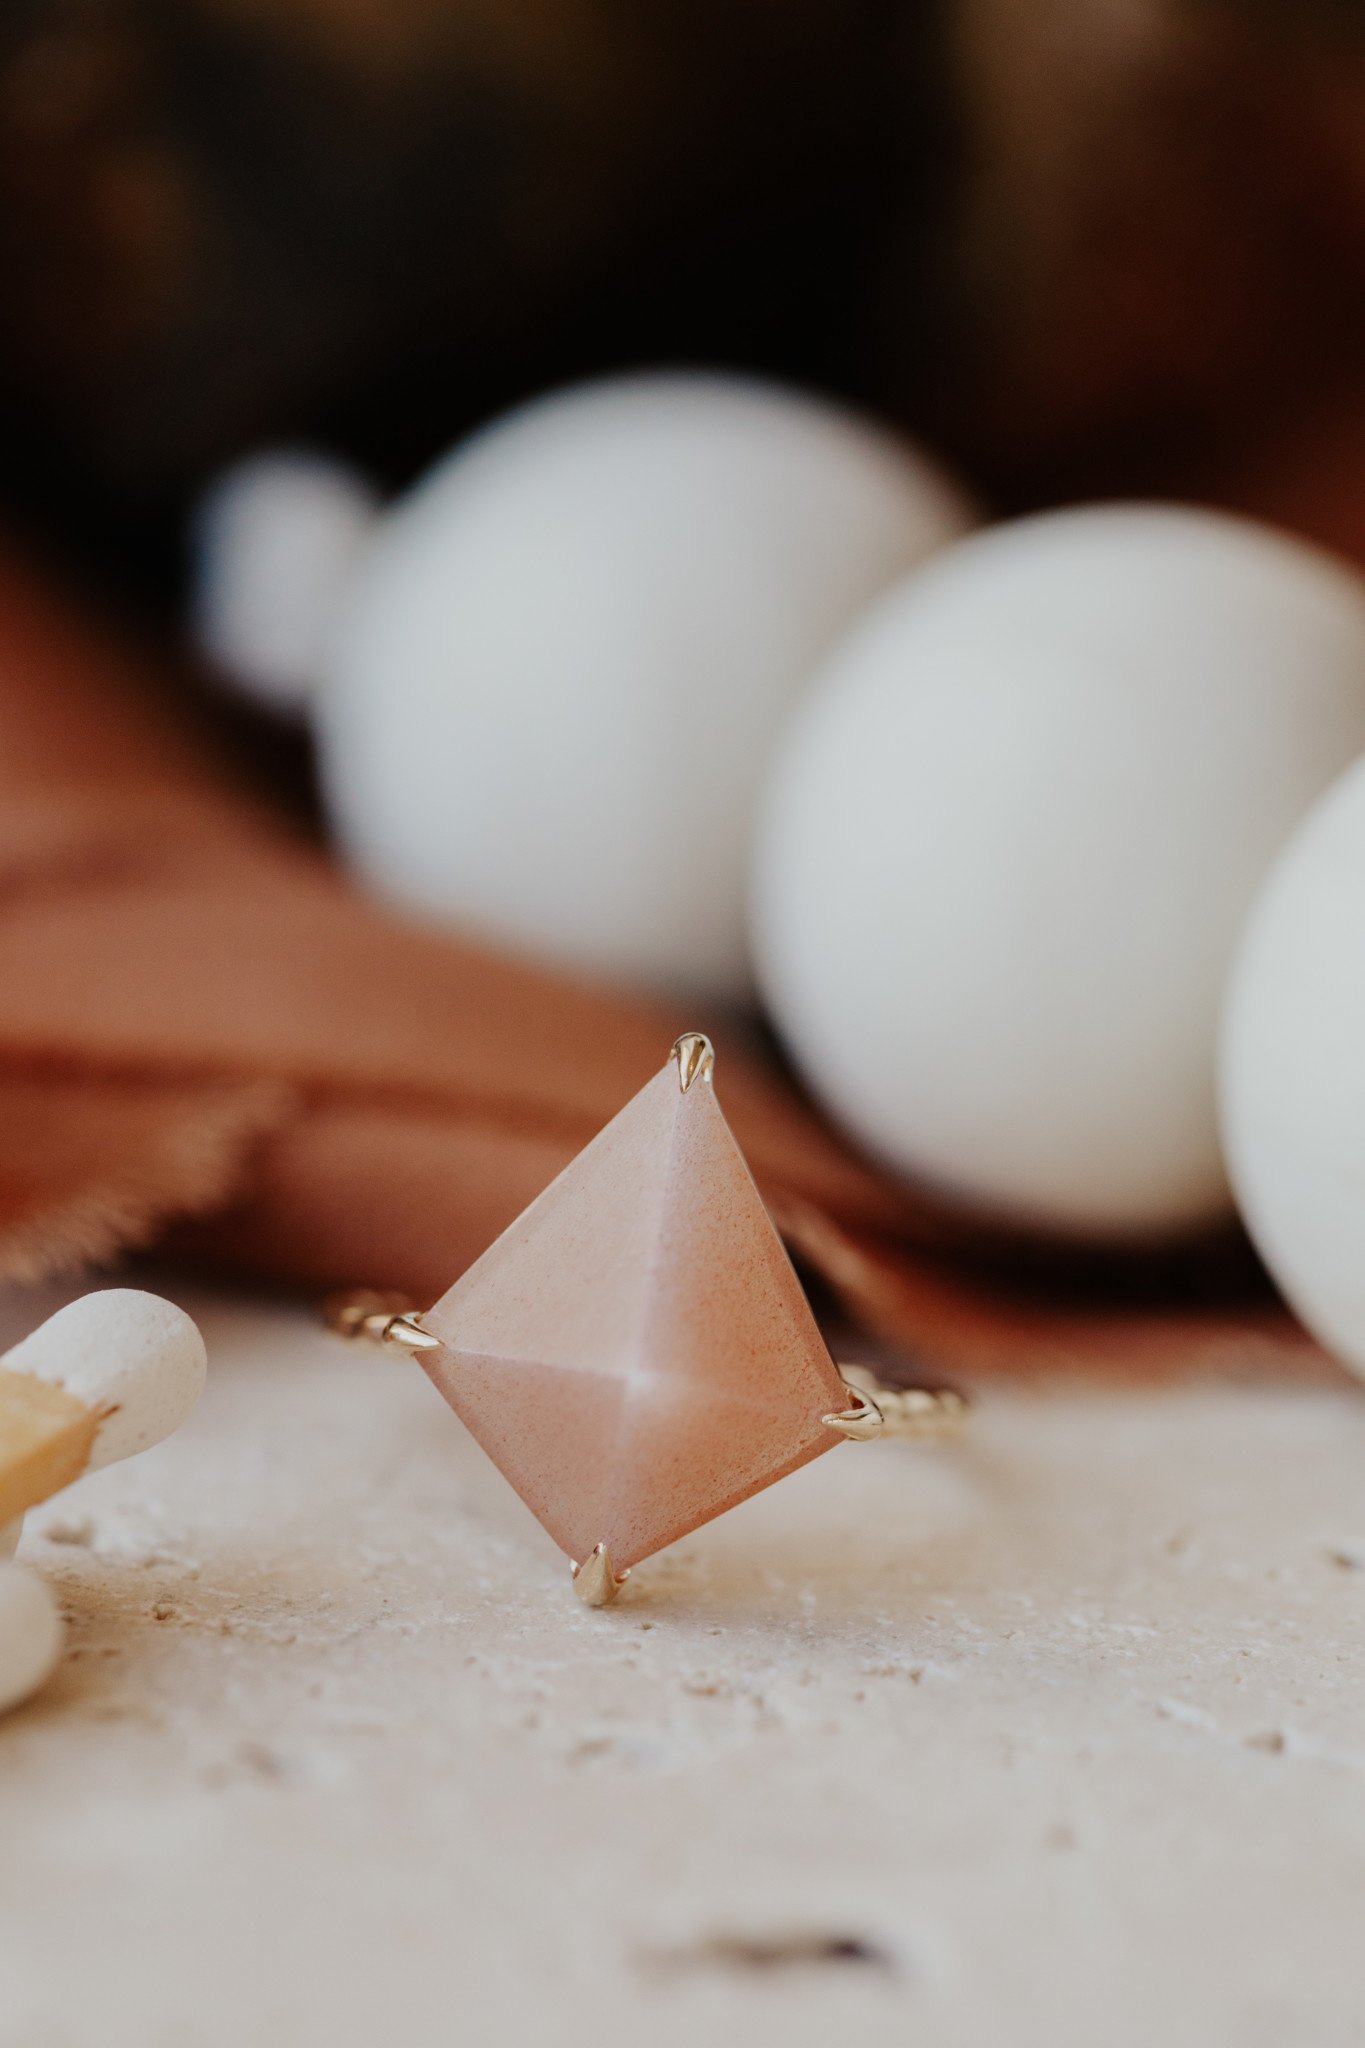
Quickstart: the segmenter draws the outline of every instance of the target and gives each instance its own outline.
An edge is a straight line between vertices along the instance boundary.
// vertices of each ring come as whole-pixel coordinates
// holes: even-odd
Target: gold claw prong
[[[960,1435],[971,1414],[970,1399],[958,1389],[891,1386],[883,1382],[866,1367],[840,1364],[837,1369],[850,1393],[877,1413],[878,1421],[869,1421],[858,1408],[822,1420],[854,1440],[868,1440],[882,1435],[925,1442],[943,1441]]]
[[[614,1601],[630,1575],[629,1570],[618,1574],[615,1570],[606,1545],[600,1542],[582,1564],[571,1560],[571,1573],[576,1591],[585,1604],[594,1608],[604,1607]]]
[[[412,1311],[414,1306],[411,1297],[392,1291],[365,1288],[333,1293],[321,1303],[321,1312],[324,1320],[334,1334],[352,1341],[380,1342],[385,1328],[395,1316]]]
[[[334,1333],[351,1341],[362,1341],[412,1354],[419,1354],[439,1347],[440,1340],[423,1327],[409,1297],[396,1293],[366,1289],[331,1295],[322,1305],[323,1318]]]
[[[388,1347],[415,1354],[429,1351],[440,1347],[440,1340],[422,1326],[416,1314],[410,1312],[396,1315],[388,1320],[381,1333],[381,1341]]]
[[[840,1412],[824,1414],[821,1419],[824,1425],[833,1429],[852,1441],[871,1441],[882,1435],[886,1427],[886,1419],[880,1406],[862,1389],[850,1385],[849,1391],[853,1394],[858,1405]]]
[[[676,1040],[672,1048],[672,1055],[677,1063],[681,1091],[685,1092],[699,1076],[710,1080],[714,1069],[715,1055],[712,1043],[704,1033],[685,1033]]]

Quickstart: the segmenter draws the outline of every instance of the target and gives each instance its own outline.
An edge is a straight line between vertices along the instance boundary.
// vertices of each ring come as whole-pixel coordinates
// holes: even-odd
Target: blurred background
[[[179,571],[185,505],[216,466],[266,440],[322,440],[397,488],[474,422],[545,386],[639,362],[703,361],[773,373],[856,399],[932,440],[1000,511],[1096,492],[1191,492],[1270,509],[1356,549],[1365,278],[1365,48],[1352,0],[950,0],[628,5],[598,0],[12,0],[0,24],[1,480],[8,512],[124,587],[168,600]]]
[[[603,803],[590,767],[570,832],[509,851],[485,837],[465,861],[495,877],[442,896],[452,852],[384,841],[417,762],[467,756],[495,795],[522,772],[482,712],[438,713],[396,677],[408,656],[351,621],[371,671],[335,696],[330,800],[319,801],[302,695],[256,710],[220,688],[222,637],[202,615],[204,493],[257,449],[312,447],[338,463],[318,495],[341,554],[470,430],[547,391],[640,368],[695,366],[797,386],[931,452],[935,468],[901,476],[924,527],[895,546],[859,598],[969,523],[1094,498],[1163,498],[1243,511],[1365,561],[1365,26],[1352,0],[934,0],[145,0],[10,0],[0,24],[0,508],[25,579],[56,575],[72,614],[92,605],[105,623],[35,664],[20,596],[6,628],[13,779],[25,796],[80,783],[80,825],[16,826],[27,863],[78,843],[109,885],[87,933],[124,991],[100,1016],[16,933],[16,974],[47,993],[0,1023],[11,1083],[43,1097],[25,1113],[50,1146],[54,1062],[103,1081],[416,1090],[479,1122],[507,1114],[506,1147],[468,1213],[440,1186],[456,1262],[474,1254],[648,1070],[641,1048],[662,1030],[748,1009],[747,965],[698,975],[629,938],[606,880],[595,932],[563,945],[529,870],[595,857],[627,873],[660,799],[647,780]],[[304,886],[286,935],[279,890],[156,906],[140,953],[118,888],[146,857],[148,816],[128,805],[118,849],[91,834],[127,781],[105,717],[50,693],[51,732],[16,743],[13,709],[90,675],[131,629],[144,682],[189,710],[203,751],[158,842],[187,888],[222,763],[321,840],[325,810],[371,893],[455,932],[449,953],[402,953],[423,1046],[390,1042],[351,958],[400,941],[354,920],[344,946]],[[985,1222],[1086,1223],[1084,1173],[1058,1209],[1041,1183],[1015,1203],[1008,1179],[930,1141],[882,1144],[777,966],[766,972],[782,1035],[860,1158],[803,1123],[822,1164],[792,1171],[786,1095],[770,1127],[740,1104],[738,1126],[791,1239],[828,1272],[843,1267],[801,1203],[877,1242],[934,1246],[959,1235],[921,1203],[922,1185],[975,1196]],[[210,1231],[217,1259],[310,1282],[341,1277],[361,1249],[340,1197],[322,1214],[317,1161],[277,1168],[260,1216]],[[593,1011],[602,1059],[565,1097],[546,1080],[557,1038],[544,983],[512,984],[457,942],[477,932],[515,953],[664,996],[704,986],[707,1014]],[[1098,1234],[1146,1240],[1228,1222],[1212,1124],[1212,1010],[1233,934],[1230,914],[1211,939],[1197,1027],[1201,1099],[1167,1076],[1168,1107],[1201,1133],[1203,1183],[1126,1193]],[[56,1197],[20,1147],[4,1270],[45,1272],[63,1250],[117,1249],[219,1199],[235,1178],[139,1165],[155,1189],[128,1228],[47,1230]],[[1290,820],[1362,743],[1339,722],[1243,864],[1237,913]],[[267,533],[265,582],[331,588],[286,509]],[[393,1125],[347,1171],[352,1192],[420,1173]],[[813,626],[793,688],[856,604],[848,591]],[[109,1098],[108,1168],[125,1204],[129,1139]],[[402,1201],[376,1196],[390,1259],[412,1244]],[[719,813],[697,771],[685,793],[704,840]],[[67,1150],[88,1149],[88,1104],[64,1105]],[[982,935],[989,921],[964,884],[961,927]],[[286,1128],[254,1095],[241,1129]],[[1024,1122],[1052,1098],[1020,1072]],[[545,670],[535,712],[573,694]],[[371,766],[389,755],[387,795],[371,804]],[[865,1274],[846,1290],[862,1308],[878,1293]],[[528,1101],[539,1119],[539,1150],[523,1147]],[[528,767],[524,819],[545,809]],[[919,998],[887,984],[886,1015]],[[280,1216],[309,1218],[281,1250]],[[1279,747],[1269,712],[1254,744]]]

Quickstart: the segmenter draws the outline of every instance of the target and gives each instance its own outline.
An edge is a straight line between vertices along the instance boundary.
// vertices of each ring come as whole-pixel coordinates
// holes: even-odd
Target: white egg
[[[1145,1237],[1217,1219],[1230,1202],[1216,1121],[1215,1058],[1220,992],[1243,917],[1276,852],[1316,795],[1365,745],[1365,583],[1310,547],[1228,517],[1164,507],[1112,506],[1035,517],[964,541],[885,597],[835,652],[787,734],[767,794],[757,853],[753,916],[761,979],[782,1032],[813,1087],[853,1135],[900,1171],[1013,1223],[1093,1237]]]
[[[458,449],[384,519],[339,618],[327,682],[315,706],[324,784],[332,820],[354,865],[386,894],[437,918],[575,967],[626,979],[743,995],[750,986],[743,902],[755,789],[784,716],[815,662],[872,595],[968,523],[964,501],[920,455],[830,404],[736,378],[679,374],[634,376],[575,389],[524,407]]]
[[[197,510],[192,545],[195,575],[191,599],[191,625],[210,663],[268,709],[287,714],[303,712],[324,670],[338,607],[377,516],[378,502],[369,486],[338,462],[312,451],[283,449],[250,456],[226,471],[205,494]]]
[[[45,1581],[33,1571],[13,1563],[0,1563],[0,1713],[16,1706],[38,1689],[54,1669],[61,1652],[63,1630],[60,1614]]]
[[[1360,762],[1320,799],[1277,860],[1248,921],[1227,990],[1222,1032],[1220,1083],[1224,1138],[1233,1186],[1247,1226],[1272,1273],[1307,1325],[1342,1360],[1365,1374],[1365,762]]]

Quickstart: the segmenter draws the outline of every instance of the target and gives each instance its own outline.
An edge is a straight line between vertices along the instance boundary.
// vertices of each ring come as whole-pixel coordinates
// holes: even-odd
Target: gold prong
[[[863,1428],[843,1426],[849,1418],[856,1423],[858,1411],[848,1411],[848,1417],[823,1418],[857,1441],[882,1436],[922,1441],[941,1441],[960,1434],[971,1413],[970,1399],[955,1388],[900,1387],[885,1384],[867,1367],[840,1364],[837,1370],[852,1393],[878,1411],[882,1422]]]
[[[867,1441],[877,1439],[886,1429],[886,1419],[880,1406],[864,1390],[849,1385],[857,1405],[844,1411],[822,1415],[822,1423],[853,1441]]]
[[[406,1313],[393,1316],[388,1320],[381,1334],[381,1340],[386,1346],[416,1354],[439,1348],[440,1340],[422,1326],[416,1314]]]
[[[672,1055],[677,1063],[681,1090],[685,1093],[698,1076],[709,1080],[712,1076],[715,1058],[713,1045],[706,1035],[699,1033],[685,1033],[677,1039],[672,1048]]]
[[[577,1594],[589,1607],[598,1608],[608,1605],[614,1600],[630,1575],[629,1569],[619,1574],[615,1570],[606,1545],[600,1542],[583,1564],[571,1561],[571,1572]]]
[[[321,1304],[321,1313],[328,1327],[337,1335],[352,1341],[382,1342],[384,1329],[395,1316],[413,1311],[414,1304],[410,1296],[392,1291],[365,1288],[343,1291],[329,1295]]]
[[[400,1294],[375,1290],[358,1290],[328,1297],[322,1306],[323,1317],[334,1333],[352,1341],[363,1341],[412,1354],[423,1353],[439,1347],[440,1340],[423,1327],[409,1297]]]

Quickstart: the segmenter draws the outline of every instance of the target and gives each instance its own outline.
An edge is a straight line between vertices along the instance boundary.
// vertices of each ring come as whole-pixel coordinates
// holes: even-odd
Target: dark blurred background
[[[153,608],[175,600],[187,502],[222,461],[264,440],[321,440],[399,485],[471,423],[531,389],[628,362],[698,360],[765,369],[858,399],[927,437],[964,468],[998,509],[1133,489],[1213,497],[1283,518],[1365,557],[1365,8],[1354,0],[565,0],[5,0],[0,29],[0,509],[105,582]]]

